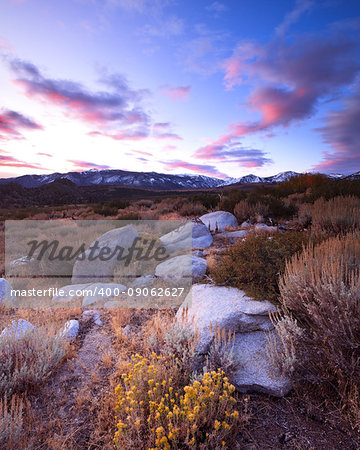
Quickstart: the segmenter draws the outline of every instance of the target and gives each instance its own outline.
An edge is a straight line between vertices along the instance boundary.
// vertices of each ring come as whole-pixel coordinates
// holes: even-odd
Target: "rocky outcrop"
[[[179,309],[176,316],[178,322],[184,326],[188,326],[198,333],[198,353],[206,354],[214,337],[215,324],[226,331],[235,333],[234,356],[238,364],[238,368],[234,375],[234,383],[240,391],[245,392],[253,390],[279,396],[285,395],[290,389],[290,383],[287,378],[280,376],[278,370],[271,362],[266,351],[267,339],[276,332],[268,314],[276,311],[275,306],[267,301],[256,301],[246,296],[243,291],[230,287],[220,287],[209,285],[194,285],[192,289]]]
[[[230,227],[237,227],[238,223],[236,217],[232,214],[228,212],[224,211],[217,211],[210,213],[206,214],[200,217],[200,220],[212,231],[224,231]]]

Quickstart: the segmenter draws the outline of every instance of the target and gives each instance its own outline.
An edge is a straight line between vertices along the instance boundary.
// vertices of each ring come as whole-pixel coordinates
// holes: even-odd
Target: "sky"
[[[0,177],[100,169],[117,169],[148,172],[200,174],[219,178],[238,177],[251,173],[261,176],[269,176],[286,170],[349,174],[360,170],[360,0],[60,0],[0,0]]]

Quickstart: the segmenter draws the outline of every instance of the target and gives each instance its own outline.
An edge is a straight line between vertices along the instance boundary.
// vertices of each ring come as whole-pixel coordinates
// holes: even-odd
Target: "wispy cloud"
[[[198,149],[194,155],[196,158],[221,162],[235,164],[241,167],[252,168],[261,167],[274,161],[267,157],[264,151],[257,149],[244,148],[239,142],[227,143],[228,139],[223,143],[219,141],[207,145]]]
[[[31,63],[17,59],[13,59],[10,64],[12,70],[18,77],[13,81],[24,90],[27,96],[60,108],[66,116],[78,119],[93,127],[99,128],[101,133],[112,136],[112,131],[116,129],[115,140],[119,135],[123,139],[127,136],[147,136],[151,119],[141,106],[141,100],[145,94],[144,90],[137,91],[130,88],[124,77],[118,75],[104,76],[100,81],[111,90],[92,92],[79,83],[67,80],[60,80],[47,77],[42,74],[38,67]],[[136,131],[141,128],[141,133]]]
[[[48,170],[48,169],[38,164],[34,163],[27,162],[11,156],[0,155],[0,166],[3,167],[25,168],[27,168],[39,170]]]
[[[164,168],[169,171],[177,169],[183,169],[190,170],[196,173],[205,175],[213,177],[225,178],[227,175],[219,171],[215,166],[211,165],[207,165],[192,163],[187,162],[178,160],[173,160],[171,161],[163,161]]]
[[[169,86],[164,86],[161,90],[164,95],[167,95],[169,99],[173,101],[184,100],[188,100],[190,97],[190,93],[191,87],[192,86],[189,85],[185,86],[177,86],[173,87]]]
[[[228,8],[225,4],[218,1],[213,1],[212,3],[207,6],[206,5],[206,10],[213,14],[216,17],[220,15],[222,13],[228,10]]]
[[[303,14],[310,11],[314,6],[314,0],[297,0],[295,3],[295,7],[287,14],[281,24],[277,26],[276,31],[277,36],[283,36],[294,23],[296,23]]]
[[[18,112],[10,110],[4,110],[4,108],[0,114],[0,140],[24,139],[22,132],[24,130],[41,130],[44,128],[42,126],[33,120]]]
[[[77,170],[90,169],[110,169],[111,167],[107,165],[103,165],[90,162],[86,161],[72,160],[68,160],[68,162],[72,164]]]

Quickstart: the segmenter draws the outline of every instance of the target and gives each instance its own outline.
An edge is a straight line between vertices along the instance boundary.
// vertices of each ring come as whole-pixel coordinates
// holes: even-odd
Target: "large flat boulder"
[[[238,289],[230,287],[221,287],[203,284],[198,284],[193,286],[177,313],[176,318],[181,321],[186,308],[187,314],[185,321],[189,325],[200,334],[198,345],[199,352],[206,352],[213,338],[213,334],[210,329],[211,323],[214,328],[216,324],[227,331],[236,332],[247,332],[261,330],[272,330],[274,327],[269,317],[269,312],[276,312],[275,306],[267,301],[256,301],[246,296],[244,292]]]
[[[216,325],[227,332],[229,331],[235,334],[233,353],[237,368],[232,377],[232,381],[238,390],[242,392],[256,391],[276,396],[282,396],[287,394],[291,388],[291,384],[288,378],[281,376],[278,369],[269,358],[267,350],[268,339],[275,336],[276,332],[268,314],[277,310],[270,302],[253,300],[245,295],[243,291],[229,287],[220,287],[209,285],[194,285],[176,315],[176,320],[183,326],[187,326],[198,333],[197,349],[200,354],[206,355],[214,338],[214,334]]]
[[[223,211],[216,211],[211,213],[206,214],[200,217],[200,220],[212,231],[218,230],[219,231],[224,231],[230,227],[238,227],[238,222],[235,216],[229,212]]]
[[[207,262],[205,259],[192,255],[180,255],[160,263],[156,268],[155,275],[165,280],[174,284],[184,281],[199,281],[204,277],[207,267]]]
[[[198,220],[190,220],[179,228],[159,238],[170,254],[174,254],[185,251],[190,251],[192,248],[197,249],[201,249],[209,247],[213,241],[211,234],[206,226]]]
[[[117,228],[109,231],[94,241],[85,252],[85,257],[81,260],[76,261],[73,268],[72,279],[72,284],[84,283],[105,282],[109,282],[113,281],[114,273],[115,268],[125,263],[117,259],[117,255],[105,261],[105,258],[99,259],[99,254],[105,247],[110,249],[111,253],[115,251],[117,247],[121,247],[125,249],[123,253],[127,254],[134,241],[139,236],[137,231],[132,225],[128,225],[121,228]],[[98,250],[92,251],[91,249],[97,243]],[[96,258],[93,260],[88,260],[91,254],[91,259]]]

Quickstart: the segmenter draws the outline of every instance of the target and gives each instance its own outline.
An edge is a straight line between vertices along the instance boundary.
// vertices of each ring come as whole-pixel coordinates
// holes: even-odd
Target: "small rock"
[[[246,237],[246,236],[248,232],[245,230],[239,230],[237,231],[230,231],[222,232],[217,235],[218,236],[231,239],[243,238]]]
[[[100,313],[98,311],[94,310],[85,310],[82,315],[83,319],[88,320],[93,320],[94,324],[98,326],[102,326],[103,324],[100,317]]]
[[[273,226],[269,226],[265,224],[261,223],[255,225],[254,229],[259,232],[263,231],[270,232],[274,232],[278,231],[277,227]]]
[[[13,336],[17,339],[19,339],[25,335],[27,333],[35,329],[35,326],[29,322],[23,319],[13,320],[10,326],[11,327],[6,327],[2,332],[0,336],[3,337],[13,337]]]
[[[251,223],[249,221],[245,221],[241,224],[241,228],[249,229],[247,228],[251,227]]]
[[[125,326],[122,330],[122,334],[126,336],[129,336],[132,332],[131,326],[129,325]]]
[[[155,279],[156,278],[152,275],[143,275],[145,276],[138,277],[131,283],[131,287],[135,288],[138,287],[146,287],[154,283]]]
[[[59,333],[60,336],[71,341],[75,339],[77,336],[79,332],[79,321],[75,319],[74,319],[67,321],[64,326]]]
[[[10,283],[4,278],[0,278],[0,304],[4,304],[10,307],[12,306],[16,306],[17,304],[17,300],[16,296],[12,295],[11,294],[12,289],[13,289]]]

